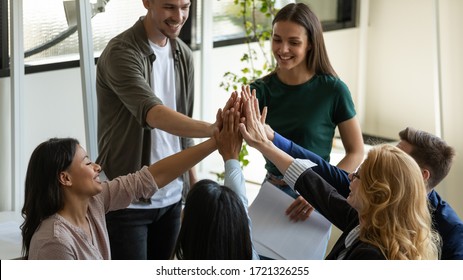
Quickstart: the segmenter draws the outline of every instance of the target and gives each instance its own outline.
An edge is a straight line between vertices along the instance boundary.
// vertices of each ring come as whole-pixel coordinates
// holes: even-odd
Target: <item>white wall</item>
[[[84,148],[86,145],[80,72],[78,68],[46,72],[35,74],[26,75],[24,81],[24,100],[22,129],[23,133],[22,145],[24,154],[22,160],[24,169],[20,173],[24,175],[30,155],[35,147],[40,143],[52,137],[73,137],[78,139]],[[10,96],[10,83],[9,78],[1,78],[0,83],[1,95],[0,132],[1,130],[0,153],[1,157],[0,164],[0,211],[12,210],[11,199],[11,151],[10,143],[11,132],[10,119],[11,109],[9,104]]]
[[[439,88],[438,77],[437,50],[434,21],[435,11],[435,0],[372,0],[370,2],[367,53],[366,95],[365,120],[361,129],[367,133],[397,139],[399,131],[408,126],[438,134],[439,130],[436,124],[435,94]],[[463,1],[455,0],[438,0],[440,35],[440,49],[442,76],[441,85],[443,101],[443,137],[448,143],[456,148],[457,154],[454,165],[449,175],[436,190],[452,205],[459,215],[463,217],[462,191],[460,185],[463,178],[461,171],[463,167],[463,132],[461,127],[463,116],[462,110],[463,104],[463,81],[460,76],[463,71],[463,35],[461,31],[463,6]]]
[[[433,55],[434,55],[433,18],[432,0],[409,0],[405,1],[397,0],[388,1],[380,0],[370,1],[367,66],[366,93],[366,119],[363,127],[364,131],[372,134],[396,139],[398,131],[409,125],[413,125],[417,127],[431,132],[435,131],[434,120],[433,94],[434,84],[433,76],[434,72]]]

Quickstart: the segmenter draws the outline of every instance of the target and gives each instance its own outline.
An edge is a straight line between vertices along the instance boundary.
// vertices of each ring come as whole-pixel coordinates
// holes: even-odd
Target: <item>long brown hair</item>
[[[31,156],[26,173],[25,186],[25,198],[22,210],[22,215],[25,219],[21,227],[23,241],[22,248],[22,256],[27,259],[32,237],[38,227],[43,220],[56,213],[64,207],[64,195],[58,177],[59,173],[67,169],[71,164],[77,149],[79,143],[76,139],[70,138],[53,138],[42,143],[36,147]]]

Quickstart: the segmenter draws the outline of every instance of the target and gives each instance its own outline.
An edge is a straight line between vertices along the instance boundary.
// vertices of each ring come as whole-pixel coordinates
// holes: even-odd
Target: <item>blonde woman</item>
[[[276,147],[267,137],[264,130],[266,108],[260,116],[257,98],[244,95],[246,120],[240,126],[240,130],[248,144],[258,150],[280,170],[289,186],[296,190],[323,215],[343,232],[326,259],[387,259],[396,260],[439,259],[440,237],[433,229],[431,217],[427,203],[425,184],[417,163],[406,153],[391,145],[379,145],[370,150],[364,162],[356,172],[349,174],[350,186],[350,193],[347,199],[342,196],[330,185],[311,169],[311,161],[295,159]]]

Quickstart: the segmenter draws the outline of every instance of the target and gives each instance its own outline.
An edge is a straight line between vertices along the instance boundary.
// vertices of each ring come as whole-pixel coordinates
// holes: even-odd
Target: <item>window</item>
[[[29,0],[23,0],[23,18],[26,73],[31,73],[73,67],[77,67],[79,63],[79,53],[78,34],[76,24],[76,0],[49,0],[45,1]],[[142,1],[124,0],[90,0],[92,8],[92,23],[95,57],[98,57],[110,39],[134,24],[137,18],[146,14]],[[233,2],[236,0],[213,0],[213,21],[214,47],[244,43],[244,30],[242,26],[242,19],[238,15],[240,7]],[[300,1],[309,4],[320,18],[325,31],[351,27],[355,27],[356,7],[356,0],[304,0]],[[8,0],[0,0],[0,77],[9,75],[9,15]],[[200,27],[201,21],[201,6],[198,0],[193,0],[189,19],[182,30],[180,37],[193,48],[199,45],[201,41]],[[270,29],[271,21],[262,14],[255,19],[267,29]],[[276,0],[281,6],[292,1]]]
[[[238,15],[240,11],[240,6],[235,4],[235,0],[215,0],[213,3],[213,21],[214,47],[243,43],[245,35],[243,24],[243,19]],[[356,0],[304,0],[300,1],[276,0],[276,6],[280,8],[286,4],[292,2],[302,2],[307,4],[312,8],[319,18],[322,23],[324,31],[327,31],[351,27],[355,27],[356,23]],[[195,28],[198,34],[196,44],[201,42],[200,26],[201,22],[201,5],[197,5],[197,18]],[[266,17],[262,14],[256,18],[256,22],[261,25],[266,29],[271,30],[271,19]],[[255,7],[258,11],[261,7],[261,1],[256,1],[257,6]]]
[[[51,0],[45,1],[27,0],[23,0],[24,33],[25,63],[28,65],[35,65],[79,59],[79,47],[77,27],[76,1],[72,0]],[[96,55],[99,55],[110,39],[122,31],[133,25],[138,17],[147,13],[141,1],[123,0],[113,1],[103,0],[95,0],[90,1],[92,8],[92,22],[94,50]]]
[[[49,0],[45,1],[29,0],[23,0],[23,15],[24,41],[26,73],[30,73],[69,67],[77,67],[79,63],[79,45],[77,27],[76,0]],[[110,39],[134,24],[139,17],[147,14],[142,1],[124,0],[90,0],[92,11],[92,28],[95,56],[98,57]],[[9,0],[1,0],[1,27],[0,32],[2,36],[0,42],[2,51],[1,55],[0,76],[8,75],[9,48],[8,35],[9,12],[7,4]]]

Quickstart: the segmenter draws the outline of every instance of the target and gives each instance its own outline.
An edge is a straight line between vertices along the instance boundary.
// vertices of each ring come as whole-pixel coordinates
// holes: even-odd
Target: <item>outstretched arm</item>
[[[152,128],[157,128],[177,136],[195,138],[212,137],[214,129],[220,125],[216,122],[213,124],[198,120],[193,119],[166,106],[162,105],[155,105],[147,112],[146,121]],[[236,98],[237,93],[234,92],[223,109],[225,111],[232,107]]]
[[[238,159],[242,144],[243,139],[239,129],[241,101],[237,99],[234,107],[222,114],[223,118],[223,127],[219,134],[217,129],[214,134],[217,144],[219,153],[222,155],[225,165],[225,178],[224,185],[236,193],[240,199],[244,207],[245,212],[246,212],[249,225],[250,233],[252,236],[252,222],[249,217],[247,209],[248,207],[248,200],[246,195],[245,180]],[[259,256],[253,245],[252,250],[252,259],[259,259]]]
[[[213,132],[214,125],[207,122],[202,121],[193,119],[168,107],[164,105],[155,105],[148,111],[147,115],[146,120],[150,127],[159,129],[168,132],[168,133],[182,137],[198,138],[203,137],[211,137]]]
[[[245,188],[245,181],[238,159],[242,144],[243,139],[238,128],[240,116],[239,108],[240,104],[239,99],[231,110],[223,112],[223,127],[221,131],[215,130],[214,137],[216,141],[219,153],[221,154],[225,165],[225,172],[224,185],[234,191],[239,196],[243,203],[245,208],[248,206]]]
[[[216,149],[216,145],[215,140],[211,138],[201,143],[194,146],[190,147],[175,154],[160,160],[153,164],[148,167],[149,170],[155,180],[158,187],[161,188],[163,187],[184,173],[210,154]]]
[[[268,137],[276,146],[290,155],[295,158],[308,159],[318,165],[313,167],[312,166],[312,170],[318,174],[326,181],[331,185],[335,187],[339,193],[345,197],[349,196],[349,185],[348,172],[336,166],[332,165],[328,162],[316,154],[306,149],[287,139],[276,132],[273,131],[270,126],[266,125],[265,127],[266,133]]]

